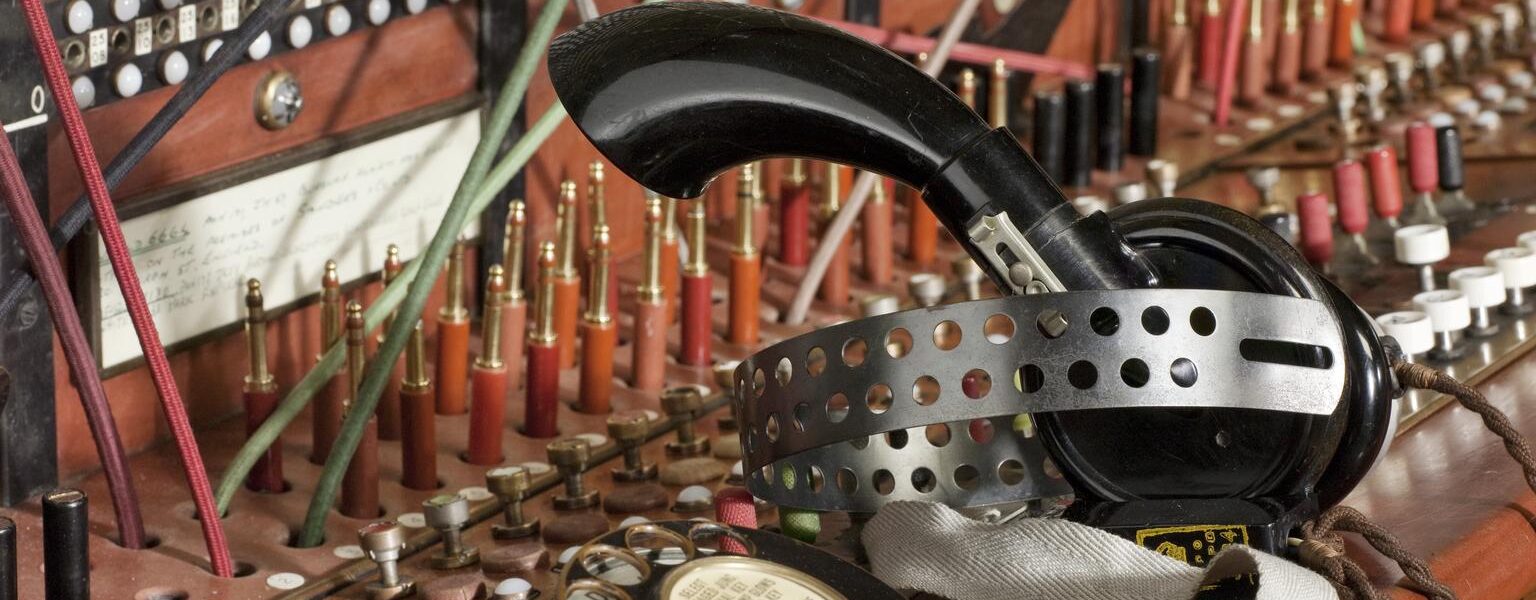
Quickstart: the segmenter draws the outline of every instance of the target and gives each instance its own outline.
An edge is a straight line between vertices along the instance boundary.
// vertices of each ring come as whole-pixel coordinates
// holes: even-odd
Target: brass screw
[[[674,387],[664,391],[661,398],[664,411],[675,420],[683,418],[677,425],[675,441],[666,443],[666,450],[670,455],[685,456],[697,456],[705,454],[709,451],[709,441],[707,437],[696,436],[694,421],[703,407],[703,395],[694,387]]]
[[[522,466],[508,466],[489,470],[486,475],[487,489],[505,504],[504,511],[505,524],[492,526],[492,536],[496,539],[514,539],[528,536],[538,532],[540,528],[540,522],[536,517],[531,519],[525,517],[522,504],[531,485],[530,473]]]
[[[553,501],[556,508],[562,510],[570,510],[586,508],[596,505],[599,500],[599,493],[595,490],[585,490],[583,475],[590,458],[590,445],[586,440],[578,438],[566,438],[549,443],[546,448],[549,461],[555,465],[564,482],[565,493],[555,497]]]
[[[607,419],[607,429],[610,436],[615,439],[623,451],[624,463],[622,467],[616,467],[611,470],[615,481],[640,481],[654,479],[658,474],[657,464],[645,461],[639,452],[649,433],[649,420],[642,412],[614,414]]]

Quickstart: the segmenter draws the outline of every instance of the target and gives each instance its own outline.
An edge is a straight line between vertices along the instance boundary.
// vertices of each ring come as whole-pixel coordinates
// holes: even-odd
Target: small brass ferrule
[[[482,321],[482,349],[475,363],[482,368],[493,369],[502,367],[501,349],[502,309],[506,292],[506,281],[502,266],[492,264],[488,271]]]
[[[576,185],[574,181],[567,180],[562,183],[557,213],[558,263],[557,275],[568,279],[578,277],[575,260],[577,223],[577,204]]]
[[[663,222],[662,201],[659,196],[651,194],[647,197],[645,216],[644,265],[643,280],[638,292],[640,302],[652,304],[661,302],[664,296],[660,273],[661,269],[661,252],[662,240],[665,227]]]
[[[990,125],[994,128],[1008,127],[1008,79],[1010,74],[1003,60],[999,58],[994,60],[989,87],[989,117]]]
[[[541,245],[539,257],[539,293],[536,306],[535,327],[529,330],[529,342],[545,346],[555,344],[557,337],[554,324],[554,304],[556,269],[555,246],[554,242],[546,241]]]
[[[1288,35],[1299,33],[1300,29],[1301,13],[1300,0],[1286,0],[1283,11],[1283,32]]]
[[[516,303],[524,299],[523,278],[524,249],[526,230],[526,205],[520,198],[510,202],[509,213],[503,245],[503,263],[506,280],[506,300],[510,303]]]
[[[1311,8],[1311,16],[1313,21],[1325,22],[1327,18],[1327,14],[1328,0],[1313,0]]]
[[[439,313],[443,318],[452,322],[461,322],[468,319],[468,311],[465,307],[464,300],[464,259],[466,242],[461,238],[455,242],[448,262],[447,301]]]
[[[752,164],[745,164],[741,168],[738,180],[738,188],[737,192],[738,204],[736,219],[737,238],[736,253],[743,256],[750,256],[756,253],[754,245],[753,210],[756,203],[755,193],[756,179],[756,170]]]
[[[706,259],[707,235],[707,225],[705,201],[700,198],[690,202],[690,207],[687,216],[687,241],[689,245],[688,261],[684,268],[688,275],[694,277],[708,275],[708,264]]]
[[[387,253],[382,273],[382,285],[387,288],[399,275],[403,270],[403,263],[400,257],[399,247],[394,244],[390,244],[387,249]],[[383,329],[387,331],[390,327],[399,311],[392,311],[386,318]]]
[[[752,190],[755,206],[760,207],[766,205],[765,178],[766,172],[764,166],[764,161],[759,160],[751,163],[755,172],[754,185]]]
[[[431,381],[427,371],[425,359],[426,355],[423,328],[422,322],[418,318],[408,340],[405,355],[405,372],[402,382],[402,388],[408,391],[419,392],[427,390],[431,385]]]
[[[786,172],[785,181],[790,184],[797,186],[804,185],[808,177],[804,159],[795,158],[790,161],[790,167]]]
[[[250,365],[250,374],[245,379],[245,390],[252,392],[270,392],[275,388],[274,379],[268,368],[268,359],[266,355],[266,336],[264,306],[264,301],[259,280],[252,278],[247,283],[246,305],[248,311],[246,327]]]
[[[354,400],[361,385],[366,364],[366,355],[365,338],[366,330],[361,304],[356,301],[350,301],[346,307],[347,351],[347,361],[349,372],[349,389]]]
[[[827,175],[824,179],[821,196],[821,216],[823,220],[829,220],[835,217],[841,206],[842,195],[841,186],[841,173],[842,165],[834,163],[827,163]]]
[[[1251,40],[1258,41],[1263,38],[1264,23],[1263,18],[1264,11],[1260,3],[1255,2],[1250,7],[1248,16],[1249,20],[1248,34]]]
[[[1207,0],[1205,10],[1205,18],[1208,19],[1218,17],[1222,14],[1222,5],[1220,0]]]
[[[1188,6],[1188,0],[1175,0],[1173,5],[1172,16],[1172,25],[1175,27],[1186,27],[1189,25]]]
[[[662,209],[661,227],[662,229],[662,238],[665,242],[674,243],[678,240],[678,232],[675,225],[676,221],[677,199],[665,196],[658,196],[660,200]]]
[[[976,75],[972,69],[966,68],[961,71],[957,94],[964,103],[967,106],[973,110],[976,108],[976,99],[977,86]]]
[[[588,309],[585,315],[586,322],[596,324],[607,324],[612,320],[608,293],[611,250],[611,235],[608,225],[601,225],[595,229],[589,259]]]
[[[593,161],[589,167],[589,174],[587,194],[590,206],[593,236],[595,236],[596,227],[607,225],[606,216],[605,179],[603,162]]]
[[[328,348],[340,340],[342,333],[342,312],[340,282],[336,263],[332,260],[326,260],[322,283],[321,306],[321,322],[323,347]]]

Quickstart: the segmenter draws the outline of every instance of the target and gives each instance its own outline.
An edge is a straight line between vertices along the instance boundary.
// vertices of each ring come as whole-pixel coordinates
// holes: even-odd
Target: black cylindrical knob
[[[1464,188],[1465,180],[1462,138],[1458,128],[1453,125],[1436,128],[1436,143],[1439,183],[1440,188],[1447,191],[1459,191]]]
[[[1156,50],[1149,48],[1138,48],[1133,53],[1132,58],[1129,145],[1129,153],[1136,156],[1150,157],[1155,155],[1157,149],[1159,96],[1161,73],[1161,56]]]
[[[1124,162],[1125,92],[1125,72],[1121,65],[1112,63],[1099,65],[1095,82],[1096,102],[1095,110],[1098,118],[1097,133],[1097,150],[1098,168],[1107,171],[1118,171]]]
[[[1079,80],[1070,80],[1065,86],[1065,129],[1063,144],[1064,148],[1062,184],[1066,186],[1086,186],[1090,184],[1095,142],[1094,135],[1095,118],[1094,113],[1094,85],[1090,82]]]
[[[1065,135],[1066,119],[1063,95],[1058,91],[1041,90],[1034,94],[1034,113],[1032,149],[1034,158],[1053,182],[1062,182],[1064,175],[1064,150],[1063,143]]]
[[[90,596],[90,585],[88,547],[88,501],[84,492],[73,489],[61,489],[45,494],[42,501],[44,547],[45,595],[51,600],[88,600]]]
[[[10,518],[0,517],[0,600],[17,600],[18,596],[17,565],[17,529],[15,524]]]

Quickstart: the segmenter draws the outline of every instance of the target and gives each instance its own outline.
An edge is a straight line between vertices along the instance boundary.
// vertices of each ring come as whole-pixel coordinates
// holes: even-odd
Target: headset
[[[1155,527],[1226,523],[1248,524],[1269,532],[1256,546],[1280,549],[1290,528],[1344,499],[1385,449],[1392,426],[1393,399],[1401,393],[1389,366],[1396,344],[1378,333],[1372,320],[1335,286],[1316,274],[1296,249],[1251,217],[1216,204],[1185,198],[1150,199],[1082,216],[1007,129],[992,129],[951,92],[897,55],[816,21],[773,10],[723,3],[659,3],[608,13],[556,39],[549,52],[549,69],[556,92],[580,129],[616,167],[650,190],[677,198],[698,198],[716,175],[736,165],[767,158],[801,157],[842,163],[898,180],[914,189],[1000,289],[1008,293],[1139,289],[1216,290],[1285,296],[1319,302],[1342,342],[1336,359],[1346,374],[1332,413],[1314,414],[1232,407],[1202,408],[1130,407],[1035,413],[1040,441],[1077,496],[1068,516],[1133,538]],[[1213,447],[1218,438],[1237,442]]]

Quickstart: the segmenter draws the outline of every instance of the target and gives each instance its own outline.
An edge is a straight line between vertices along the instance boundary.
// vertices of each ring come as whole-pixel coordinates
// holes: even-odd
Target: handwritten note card
[[[267,307],[283,305],[318,291],[325,260],[336,259],[343,280],[351,280],[381,268],[388,244],[397,244],[407,261],[423,249],[440,222],[480,134],[479,114],[472,111],[381,139],[314,161],[125,221],[122,226],[163,343],[169,345],[244,319],[244,282],[252,277],[261,279]],[[108,368],[142,356],[117,283],[103,251],[99,265],[102,367]]]

